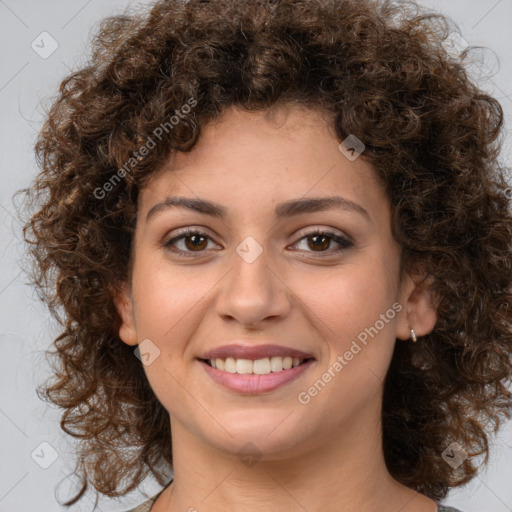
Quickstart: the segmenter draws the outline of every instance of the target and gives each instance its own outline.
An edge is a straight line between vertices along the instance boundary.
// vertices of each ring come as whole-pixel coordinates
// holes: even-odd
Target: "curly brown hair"
[[[98,492],[115,498],[134,490],[150,472],[162,485],[173,464],[169,415],[152,391],[139,360],[118,335],[120,321],[113,299],[130,276],[131,242],[136,219],[138,194],[150,176],[165,163],[172,151],[191,151],[204,127],[232,106],[254,112],[290,102],[331,114],[340,141],[352,133],[366,145],[363,155],[384,182],[393,213],[392,232],[402,251],[402,271],[424,270],[436,299],[437,325],[420,343],[397,343],[385,383],[382,414],[384,454],[388,470],[397,481],[435,500],[445,497],[449,489],[469,481],[477,472],[476,459],[488,459],[488,437],[510,414],[512,399],[510,391],[512,342],[512,218],[505,169],[500,162],[503,114],[499,103],[480,89],[468,75],[465,65],[466,50],[458,59],[444,51],[442,42],[455,29],[450,19],[422,11],[416,4],[365,0],[174,0],[154,2],[148,11],[104,18],[92,42],[93,53],[88,65],[64,78],[34,148],[41,171],[27,192],[33,209],[23,231],[33,259],[32,279],[62,328],[51,352],[55,375],[37,391],[40,397],[62,408],[61,429],[80,440],[76,467],[84,486],[66,505],[76,503],[91,483]],[[453,440],[462,445],[471,456],[455,470],[440,455]],[[151,139],[155,144],[150,151],[135,152]],[[179,114],[179,123],[168,122]]]

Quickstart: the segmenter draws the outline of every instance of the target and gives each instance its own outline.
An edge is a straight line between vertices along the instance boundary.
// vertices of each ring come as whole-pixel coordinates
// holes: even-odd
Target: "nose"
[[[265,321],[286,317],[291,308],[291,292],[277,272],[270,268],[265,249],[254,261],[248,262],[235,253],[233,257],[233,266],[232,271],[228,273],[218,296],[216,305],[218,314],[226,321],[235,321],[245,327],[257,328]]]

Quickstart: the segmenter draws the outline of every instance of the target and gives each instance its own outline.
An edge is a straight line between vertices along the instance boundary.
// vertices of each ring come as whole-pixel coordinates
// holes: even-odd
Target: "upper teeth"
[[[271,358],[264,358],[256,360],[242,359],[236,359],[231,357],[225,358],[218,358],[209,360],[212,367],[231,373],[264,375],[272,372],[276,372],[289,369],[297,366],[305,360],[297,358],[276,356]]]

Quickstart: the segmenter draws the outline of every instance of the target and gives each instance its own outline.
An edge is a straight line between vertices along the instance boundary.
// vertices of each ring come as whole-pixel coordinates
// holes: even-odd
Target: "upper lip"
[[[314,358],[313,355],[293,348],[269,344],[254,346],[250,346],[238,344],[231,344],[218,347],[211,350],[203,354],[199,359],[224,359],[231,357],[238,359],[247,359],[254,360],[278,356],[283,357],[289,357],[301,359],[307,359]]]

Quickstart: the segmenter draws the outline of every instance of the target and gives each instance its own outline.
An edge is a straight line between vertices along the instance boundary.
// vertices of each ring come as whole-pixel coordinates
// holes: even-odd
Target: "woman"
[[[132,491],[151,472],[165,489],[135,510],[161,512],[180,510],[314,510],[431,512],[451,510],[439,504],[450,488],[467,483],[477,472],[477,456],[487,460],[489,432],[507,416],[512,402],[507,386],[511,377],[511,234],[510,195],[498,157],[502,120],[501,105],[470,82],[460,59],[445,50],[451,27],[443,17],[422,15],[411,6],[366,1],[268,0],[180,1],[157,1],[148,15],[119,16],[105,20],[95,40],[92,63],[65,79],[36,145],[41,171],[31,192],[38,208],[24,230],[35,260],[34,279],[64,327],[55,343],[55,378],[40,390],[42,397],[63,408],[61,428],[81,440],[76,467],[84,487],[67,505],[77,502],[89,485],[112,498]]]

